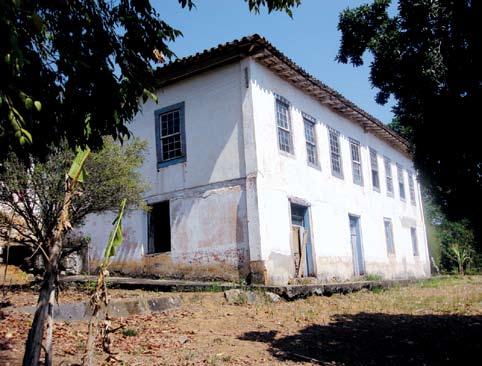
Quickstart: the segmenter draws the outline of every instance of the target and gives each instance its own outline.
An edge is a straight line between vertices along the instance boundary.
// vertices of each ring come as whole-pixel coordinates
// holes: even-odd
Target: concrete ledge
[[[137,289],[152,290],[166,292],[185,292],[208,291],[222,291],[242,287],[238,284],[229,282],[190,281],[186,280],[148,279],[149,278],[117,277],[108,277],[106,281],[110,288]],[[74,276],[69,276],[61,277],[60,280],[63,284],[75,284],[84,283],[92,281],[97,281],[97,276],[78,275]]]
[[[371,290],[374,289],[384,289],[396,286],[404,286],[418,282],[423,279],[404,279],[401,280],[362,281],[337,283],[319,284],[296,285],[278,286],[256,286],[256,287],[276,294],[286,299],[291,300],[299,298],[304,298],[312,295],[325,296],[330,296],[337,293],[345,294],[358,291],[365,289]]]
[[[113,300],[108,304],[107,308],[101,309],[98,315],[98,319],[104,319],[108,313],[110,317],[124,317],[135,314],[145,314],[165,311],[181,307],[181,298],[177,296],[160,296],[160,297]],[[93,311],[89,302],[78,302],[74,303],[68,303],[55,305],[53,310],[54,320],[65,321],[88,320],[91,316]],[[32,314],[36,312],[36,306],[26,306],[15,308],[7,308],[3,310]]]
[[[141,289],[168,292],[187,292],[210,291],[224,291],[237,288],[249,288],[272,292],[288,300],[307,297],[312,295],[325,296],[329,296],[336,293],[340,293],[344,294],[359,291],[363,289],[371,290],[375,288],[389,288],[395,286],[404,286],[418,282],[424,279],[414,279],[392,280],[342,282],[338,283],[314,284],[300,284],[281,286],[259,285],[247,286],[243,286],[239,284],[226,282],[204,282],[177,280],[153,279],[118,277],[111,277],[108,279],[109,287],[114,287],[128,289]],[[96,280],[96,276],[70,276],[61,278],[62,284],[79,284]]]

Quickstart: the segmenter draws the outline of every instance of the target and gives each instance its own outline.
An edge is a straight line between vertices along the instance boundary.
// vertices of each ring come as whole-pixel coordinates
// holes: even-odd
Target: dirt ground
[[[96,358],[99,365],[321,365],[415,365],[472,364],[471,357],[480,357],[482,336],[482,276],[459,278],[432,279],[405,287],[397,287],[384,291],[363,291],[346,295],[334,295],[330,297],[315,297],[289,302],[249,305],[228,305],[221,293],[181,293],[183,304],[180,309],[156,314],[132,316],[115,320],[112,327],[126,326],[114,334],[114,347],[118,361],[105,361],[105,355],[98,353]],[[31,321],[31,316],[7,313],[0,322],[0,365],[20,365],[27,332]],[[56,322],[54,334],[55,365],[74,365],[80,362],[88,329],[84,322]],[[6,296],[16,306],[35,304],[37,298],[33,292],[21,291]],[[88,299],[87,291],[66,290],[60,294],[60,302],[70,302]],[[158,296],[159,293],[136,290],[112,290],[112,297]]]

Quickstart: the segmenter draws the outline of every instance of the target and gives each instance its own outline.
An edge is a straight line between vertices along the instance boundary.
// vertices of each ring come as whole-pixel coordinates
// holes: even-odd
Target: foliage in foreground
[[[468,220],[451,221],[444,215],[439,206],[435,204],[431,198],[426,189],[423,195],[429,246],[431,254],[434,258],[435,263],[443,273],[447,273],[456,272],[460,274],[464,274],[468,272],[480,270],[482,263],[481,259],[476,250],[476,240]]]
[[[123,139],[129,136],[127,125],[140,109],[139,100],[155,96],[157,81],[155,76],[156,66],[175,56],[168,45],[183,34],[162,20],[154,2],[148,0],[92,1],[46,1],[0,0],[0,162],[11,151],[44,157],[52,144],[58,146],[64,140],[73,148],[87,146],[94,150],[102,146],[102,137],[108,135],[116,139]],[[299,5],[300,0],[245,0],[251,11],[258,12],[263,8],[273,11],[284,11],[291,15],[291,8]],[[177,0],[182,7],[190,9],[196,4],[191,0]]]
[[[342,34],[340,49],[337,57],[338,61],[356,66],[363,64],[363,56],[368,50],[373,56],[373,61],[370,65],[370,81],[379,91],[376,99],[378,103],[385,104],[391,95],[397,101],[393,111],[404,134],[412,145],[416,165],[435,200],[450,219],[456,221],[466,218],[470,221],[478,238],[482,238],[482,218],[478,202],[482,202],[482,151],[480,147],[477,118],[482,100],[482,45],[480,27],[482,20],[482,2],[467,0],[398,0],[398,10],[393,15],[389,9],[391,0],[374,0],[369,4],[343,11],[340,16],[338,27]]]
[[[0,236],[7,242],[26,245],[39,254],[47,251],[63,208],[65,191],[65,176],[76,154],[64,145],[62,148],[54,148],[44,163],[32,157],[28,164],[11,154],[0,169],[0,205],[4,210],[3,217],[0,217]],[[72,198],[69,216],[69,229],[81,226],[87,215],[116,209],[120,201],[125,197],[130,207],[142,204],[142,194],[147,186],[143,181],[138,170],[143,161],[146,143],[137,139],[122,146],[113,142],[111,138],[105,138],[103,149],[91,154],[85,165],[87,176]]]

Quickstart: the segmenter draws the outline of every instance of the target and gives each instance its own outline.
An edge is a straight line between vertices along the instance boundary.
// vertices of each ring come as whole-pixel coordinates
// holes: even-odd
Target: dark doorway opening
[[[148,254],[156,253],[171,252],[171,238],[170,215],[170,209],[169,200],[150,205],[150,210],[148,216]]]

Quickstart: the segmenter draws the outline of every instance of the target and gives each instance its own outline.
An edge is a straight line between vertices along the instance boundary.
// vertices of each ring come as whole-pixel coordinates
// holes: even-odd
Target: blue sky
[[[338,16],[341,10],[369,2],[369,0],[302,0],[302,4],[294,10],[293,19],[283,13],[262,13],[257,15],[249,12],[247,4],[242,0],[195,0],[196,8],[191,10],[181,8],[177,0],[152,0],[162,18],[170,25],[182,31],[184,35],[171,45],[171,49],[180,57],[186,56],[203,50],[256,32],[265,37],[275,46],[307,71],[385,123],[391,122],[393,100],[383,106],[377,104],[373,99],[377,91],[370,86],[368,63],[360,67],[337,63],[335,59],[339,46],[340,34],[337,29]]]

